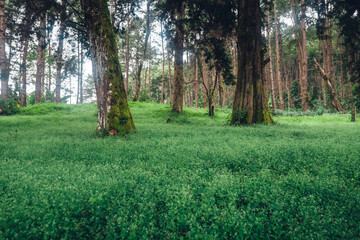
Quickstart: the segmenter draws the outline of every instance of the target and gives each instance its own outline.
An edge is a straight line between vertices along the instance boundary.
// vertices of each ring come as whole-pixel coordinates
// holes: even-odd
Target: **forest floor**
[[[21,115],[9,116],[0,116],[0,239],[139,239],[243,239],[326,239],[330,238],[357,239],[360,234],[360,122],[352,123],[349,115],[329,114],[318,116],[275,117],[275,125],[263,125],[232,127],[227,125],[231,109],[218,110],[214,118],[207,117],[205,109],[186,108],[183,115],[170,114],[170,107],[152,103],[130,103],[136,126],[137,132],[126,137],[95,137],[96,119],[96,105],[86,104],[76,106],[44,104],[26,109]]]

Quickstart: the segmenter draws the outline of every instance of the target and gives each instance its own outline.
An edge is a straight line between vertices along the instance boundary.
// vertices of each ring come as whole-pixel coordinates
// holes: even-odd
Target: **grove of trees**
[[[214,115],[216,108],[229,107],[233,109],[230,124],[235,125],[274,122],[270,111],[327,109],[344,112],[352,106],[360,107],[360,41],[360,2],[356,0],[252,0],[80,0],[0,0],[0,44],[1,106],[15,102],[23,107],[47,101],[77,103],[97,101],[98,117],[97,134],[124,134],[134,131],[135,127],[128,101],[153,101],[172,105],[172,112],[183,113],[183,106],[208,108],[210,117]],[[90,58],[92,63],[92,74],[86,76],[85,69]]]

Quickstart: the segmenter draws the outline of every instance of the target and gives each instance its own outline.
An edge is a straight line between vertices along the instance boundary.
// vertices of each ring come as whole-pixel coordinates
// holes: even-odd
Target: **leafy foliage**
[[[96,104],[71,106],[72,111],[56,111],[40,116],[9,116],[0,118],[0,187],[0,239],[135,239],[139,238],[158,239],[323,239],[331,238],[356,239],[359,235],[360,170],[359,165],[360,145],[358,138],[360,131],[359,122],[351,123],[346,115],[329,114],[313,117],[276,117],[274,126],[259,125],[234,128],[226,125],[226,116],[232,111],[225,109],[217,112],[214,118],[207,118],[206,109],[186,108],[184,115],[173,116],[170,107],[152,103],[129,103],[138,127],[137,133],[123,138],[114,137],[94,138],[92,132],[96,123]],[[165,123],[169,117],[174,119],[169,123]]]
[[[11,98],[6,101],[4,99],[0,98],[0,115],[12,115],[18,113],[20,109],[20,107],[17,101]]]

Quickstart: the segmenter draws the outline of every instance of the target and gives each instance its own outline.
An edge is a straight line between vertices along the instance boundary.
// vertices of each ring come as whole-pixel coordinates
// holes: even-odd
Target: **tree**
[[[183,106],[184,84],[183,59],[184,47],[184,25],[183,21],[185,17],[185,2],[179,0],[179,5],[176,9],[174,17],[176,20],[176,33],[174,41],[175,58],[174,71],[174,84],[173,99],[172,111],[174,112],[183,113]]]
[[[284,104],[283,89],[283,85],[281,75],[282,77],[280,58],[279,37],[278,25],[277,14],[277,9],[276,0],[274,0],[274,10],[275,28],[275,35],[276,53],[276,63],[277,61],[276,68],[276,76],[278,85],[279,93],[279,104],[281,109],[284,110]]]
[[[276,111],[275,92],[274,80],[273,67],[272,53],[271,40],[270,21],[270,0],[268,0],[267,3],[267,12],[266,10],[267,16],[267,32],[268,48],[269,66],[269,74],[270,80],[271,92],[272,106],[274,111]]]
[[[58,47],[56,55],[56,86],[55,93],[56,91],[56,96],[55,98],[56,102],[60,102],[61,98],[61,89],[62,75],[61,73],[63,65],[63,46],[65,31],[66,11],[66,0],[62,0],[61,7],[60,20],[60,24],[58,36]]]
[[[96,132],[100,134],[104,134],[108,133],[113,134],[125,134],[135,131],[135,127],[127,100],[127,95],[119,61],[115,36],[109,13],[108,5],[106,0],[81,0],[82,11],[84,12],[86,29],[89,42],[93,69],[93,75],[95,83],[98,109],[98,122]]]
[[[8,90],[9,70],[9,66],[6,54],[5,45],[7,22],[6,24],[5,5],[5,0],[0,0],[0,69],[1,85],[2,89],[1,91],[1,95],[4,100],[8,100]]]
[[[260,0],[246,1],[248,0],[238,0],[238,24],[237,29],[238,51],[238,72],[234,104],[230,124],[233,125],[245,124],[264,123],[272,123],[273,121],[266,98],[265,87],[265,79],[264,68],[265,64],[262,50],[263,46],[261,34],[261,30],[262,24],[261,15]]]
[[[294,0],[290,0],[291,5],[295,31],[295,37],[297,45],[298,57],[299,70],[300,80],[300,88],[302,104],[302,108],[304,112],[309,109],[308,94],[308,66],[306,41],[306,8],[304,0],[300,0],[301,10],[301,14],[300,37],[297,31],[298,22],[298,18],[295,7]]]

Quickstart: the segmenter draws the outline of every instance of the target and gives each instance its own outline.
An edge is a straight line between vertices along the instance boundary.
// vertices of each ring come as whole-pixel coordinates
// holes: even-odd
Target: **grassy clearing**
[[[169,107],[150,103],[130,103],[137,129],[136,133],[124,138],[96,138],[93,133],[96,127],[96,105],[82,105],[48,111],[41,115],[31,115],[35,110],[29,110],[28,115],[0,116],[0,239],[136,239],[140,238],[161,239],[269,239],[273,238],[290,239],[322,239],[331,238],[354,239],[360,237],[360,123],[351,123],[348,115],[326,115],[314,117],[275,117],[276,123],[271,126],[261,125],[241,127],[231,127],[227,125],[230,110],[217,111],[215,118],[209,118],[204,109],[186,109],[184,115],[171,115]]]

